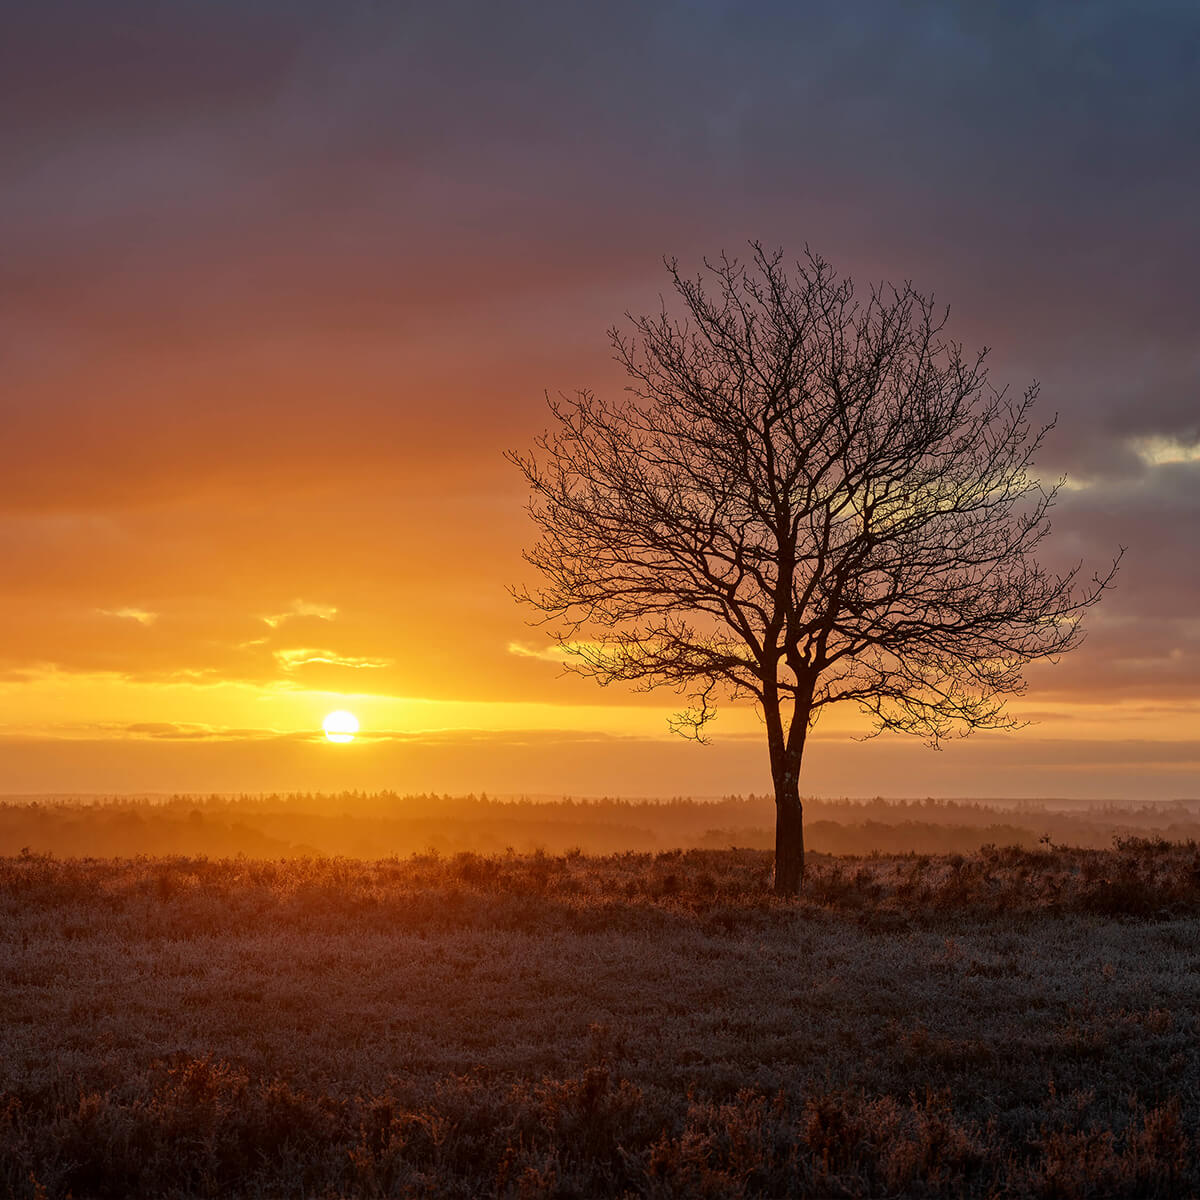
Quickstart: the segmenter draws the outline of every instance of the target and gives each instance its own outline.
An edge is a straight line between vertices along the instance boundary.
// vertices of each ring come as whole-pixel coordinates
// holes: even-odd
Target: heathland
[[[350,792],[334,795],[305,793],[249,796],[68,797],[14,798],[0,801],[0,854],[51,853],[60,856],[187,856],[289,858],[325,855],[372,858],[425,852],[562,853],[576,849],[590,854],[681,849],[770,848],[774,845],[774,802],[768,795],[732,796],[717,800],[643,800],[375,794]],[[1200,840],[1200,800],[1153,804],[1084,804],[1065,801],[822,799],[804,801],[808,849],[832,854],[973,852],[988,844],[1033,847],[1050,843],[1095,848],[1109,847],[1115,837],[1162,837],[1173,841]]]
[[[426,853],[404,858],[61,859],[30,851],[0,860],[0,1194],[22,1197],[229,1196],[1091,1196],[1172,1196],[1199,1192],[1200,847],[1129,838],[1103,850],[1043,845],[930,856],[812,857],[803,898],[784,902],[769,895],[770,853],[751,849],[606,854]]]

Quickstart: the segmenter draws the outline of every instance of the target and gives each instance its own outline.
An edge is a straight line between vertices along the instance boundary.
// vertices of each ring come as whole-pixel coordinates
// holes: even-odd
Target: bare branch
[[[918,734],[936,745],[952,733],[1013,726],[1003,703],[1021,692],[1027,664],[1060,656],[1082,641],[1081,615],[1112,585],[1119,559],[1085,582],[1080,567],[1058,576],[1037,561],[1058,489],[1037,482],[1033,461],[1053,423],[1035,425],[1036,384],[1015,399],[988,382],[985,350],[971,356],[945,334],[948,314],[908,284],[874,286],[863,296],[811,250],[789,271],[781,253],[753,243],[747,264],[722,254],[693,279],[666,261],[678,307],[630,319],[630,332],[610,331],[613,353],[630,380],[624,398],[604,401],[587,392],[548,399],[553,424],[528,453],[509,453],[531,488],[529,512],[541,535],[525,555],[542,582],[517,593],[571,650],[571,667],[602,682],[671,687],[689,700],[672,728],[699,739],[720,698],[749,697],[763,710],[776,780],[795,777],[809,724],[831,703],[855,703],[883,730]]]

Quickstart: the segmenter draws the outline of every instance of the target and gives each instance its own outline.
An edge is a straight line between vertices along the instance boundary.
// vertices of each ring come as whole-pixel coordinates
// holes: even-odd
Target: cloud
[[[303,667],[318,665],[329,665],[359,669],[380,669],[391,665],[391,659],[343,655],[331,650],[318,648],[290,648],[273,651],[274,658],[285,671],[293,671]]]
[[[592,641],[575,639],[559,643],[553,643],[538,647],[532,647],[522,642],[510,641],[507,645],[507,653],[514,657],[539,660],[559,664],[578,662],[580,653],[586,650],[601,650],[601,643]]]
[[[1133,6],[1098,0],[1083,17],[1043,0],[1006,9],[861,0],[838,6],[688,4],[588,6],[226,4],[64,3],[20,6],[0,45],[0,122],[12,184],[0,194],[0,353],[11,403],[0,452],[0,671],[17,680],[37,662],[128,678],[342,683],[339,666],[380,688],[450,698],[545,699],[547,673],[523,660],[563,664],[561,647],[514,641],[523,627],[504,591],[531,530],[498,448],[523,445],[542,426],[542,390],[586,386],[616,396],[625,382],[607,356],[606,325],[658,305],[664,252],[694,270],[701,258],[756,235],[794,255],[807,240],[858,281],[908,277],[953,304],[951,334],[996,346],[995,382],[1042,380],[1045,414],[1063,412],[1038,466],[1069,475],[1047,547],[1061,563],[1103,567],[1119,542],[1131,547],[1116,589],[1090,619],[1092,641],[1038,681],[1079,696],[1199,692],[1200,636],[1178,623],[1196,611],[1200,571],[1193,545],[1200,510],[1193,198],[1200,183],[1200,76],[1191,60],[1200,14],[1164,0]],[[594,702],[586,680],[555,683],[563,704]],[[132,595],[163,610],[109,606],[136,579],[156,588]]]
[[[159,617],[158,613],[135,607],[124,607],[117,609],[107,609],[101,608],[96,610],[102,615],[122,619],[131,620],[147,627],[153,624]]]
[[[335,606],[309,602],[302,600],[297,600],[286,610],[276,614],[264,616],[260,619],[273,629],[278,628],[282,623],[296,617],[311,617],[326,621],[333,621],[337,616],[339,609]]]
[[[522,658],[534,659],[556,663],[563,663],[571,661],[574,657],[566,646],[555,644],[542,648],[532,648],[519,642],[513,641],[508,643],[507,650],[510,655]]]
[[[1175,437],[1157,435],[1133,439],[1133,448],[1140,458],[1149,466],[1200,462],[1200,438],[1189,443]]]
[[[63,747],[85,741],[100,741],[121,744],[150,741],[157,742],[282,741],[309,737],[309,733],[282,733],[273,729],[230,727],[194,722],[166,722],[75,721],[56,724],[52,727],[22,730],[0,729],[0,740],[62,743]]]
[[[113,728],[114,733],[122,733],[133,736],[165,740],[201,740],[229,736],[229,731],[221,731],[207,725],[160,722],[139,722]]]
[[[100,736],[171,742],[245,742],[302,743],[322,740],[324,736],[321,730],[281,732],[275,729],[215,726],[196,723],[139,722],[125,725],[102,723],[75,727],[74,736]]]

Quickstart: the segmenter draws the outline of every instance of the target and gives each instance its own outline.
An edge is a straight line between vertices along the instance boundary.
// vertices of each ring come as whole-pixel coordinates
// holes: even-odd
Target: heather
[[[1200,1189],[1195,1140],[1200,1107],[1195,1015],[1200,963],[1200,847],[1128,838],[1105,850],[987,846],[974,854],[812,857],[803,898],[781,902],[767,892],[771,855],[751,849],[610,854],[424,854],[401,858],[59,859],[29,851],[0,861],[0,1193],[18,1196],[688,1196],[789,1195],[993,1196],[1178,1195]]]

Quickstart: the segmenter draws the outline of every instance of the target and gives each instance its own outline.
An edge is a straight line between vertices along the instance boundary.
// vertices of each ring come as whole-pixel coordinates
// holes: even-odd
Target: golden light
[[[341,743],[348,743],[353,741],[355,735],[359,730],[359,723],[356,717],[348,711],[339,710],[330,713],[324,718],[323,727],[326,737],[330,742]]]

